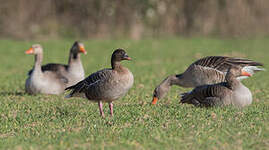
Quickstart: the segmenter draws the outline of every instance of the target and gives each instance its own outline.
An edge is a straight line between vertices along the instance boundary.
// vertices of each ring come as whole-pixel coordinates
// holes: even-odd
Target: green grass
[[[135,82],[133,87],[126,96],[114,103],[115,108],[114,117],[109,116],[108,107],[105,103],[105,113],[107,117],[103,119],[99,115],[97,104],[83,99],[64,99],[64,94],[58,96],[46,95],[31,96],[24,93],[24,84],[27,72],[33,65],[33,56],[27,56],[23,53],[36,41],[24,42],[5,40],[0,40],[0,71],[1,75],[0,82],[0,149],[122,149],[229,149],[269,149],[269,75],[268,71],[258,73],[250,79],[244,80],[244,84],[249,87],[253,94],[253,101],[252,105],[243,109],[239,109],[232,107],[203,109],[179,103],[178,93],[185,92],[189,90],[178,87],[173,87],[166,98],[162,100],[155,106],[149,105],[154,87],[164,78],[170,74],[180,73],[185,70],[188,65],[199,58],[210,55],[226,55],[250,58],[264,63],[267,68],[269,61],[269,38],[250,40],[237,40],[201,38],[169,38],[167,39],[133,41],[125,40],[93,40],[83,41],[88,52],[87,56],[82,56],[84,67],[87,75],[105,67],[110,67],[110,56],[113,50],[118,47],[125,48],[134,61],[123,62],[134,74]],[[39,42],[44,46],[44,63],[52,62],[67,63],[69,49],[74,41],[64,40]]]

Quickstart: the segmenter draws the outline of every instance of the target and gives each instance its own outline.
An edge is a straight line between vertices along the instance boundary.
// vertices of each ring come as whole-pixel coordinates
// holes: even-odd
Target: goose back
[[[183,74],[182,73],[180,78],[178,74],[177,77],[179,77],[179,82],[182,87],[194,87],[203,85],[208,84],[213,84],[223,82],[225,81],[225,74],[222,72],[213,68],[200,66],[201,65],[192,64]]]
[[[197,87],[195,89],[188,93],[183,93],[181,99],[181,103],[186,103],[196,105],[194,106],[207,107],[216,106],[227,105],[231,104],[232,91],[228,88],[227,83],[223,82],[222,83],[211,85],[205,85]]]
[[[49,71],[51,71],[56,72],[61,74],[67,71],[68,67],[68,66],[63,64],[49,63],[50,64],[42,65],[41,68],[42,72]],[[32,68],[28,73],[29,76],[32,74],[33,70]]]

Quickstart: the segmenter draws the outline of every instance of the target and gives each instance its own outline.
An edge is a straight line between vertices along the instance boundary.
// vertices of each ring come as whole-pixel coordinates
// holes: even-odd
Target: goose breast
[[[244,107],[251,104],[252,102],[252,94],[250,90],[245,86],[241,83],[235,88],[235,91],[234,89],[232,97],[233,99],[233,104],[238,107]]]

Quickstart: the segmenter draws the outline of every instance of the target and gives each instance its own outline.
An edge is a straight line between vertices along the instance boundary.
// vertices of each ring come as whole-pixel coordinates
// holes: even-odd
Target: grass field
[[[113,50],[119,47],[126,49],[133,61],[122,63],[134,73],[135,82],[133,87],[126,96],[114,103],[115,111],[114,117],[109,116],[107,103],[105,107],[106,119],[100,118],[97,104],[79,98],[64,99],[64,94],[58,96],[46,95],[31,96],[24,93],[24,83],[28,72],[33,64],[33,57],[23,54],[35,41],[22,42],[6,40],[0,40],[0,71],[1,75],[0,82],[0,149],[132,149],[239,149],[269,149],[269,75],[268,71],[258,73],[243,82],[252,91],[254,100],[251,106],[241,109],[232,107],[203,109],[179,103],[178,94],[190,90],[174,86],[166,98],[162,99],[155,107],[150,105],[153,89],[169,74],[181,73],[191,63],[201,57],[211,55],[224,55],[250,58],[264,63],[266,68],[269,63],[269,38],[251,40],[188,38],[168,38],[164,39],[134,41],[124,40],[91,40],[83,41],[88,54],[82,57],[86,75],[105,67],[110,67],[110,57]],[[52,62],[67,63],[69,49],[74,42],[70,40],[40,41],[44,49],[44,60],[43,64]]]

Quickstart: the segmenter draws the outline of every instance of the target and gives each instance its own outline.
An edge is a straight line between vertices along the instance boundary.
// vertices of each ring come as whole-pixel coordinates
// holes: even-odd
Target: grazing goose
[[[184,73],[176,75],[173,75],[169,76],[162,81],[155,89],[153,93],[153,97],[152,104],[156,104],[158,100],[162,98],[167,94],[169,90],[172,85],[177,85],[183,87],[195,87],[207,84],[212,84],[219,83],[225,81],[225,75],[229,67],[233,67],[233,66],[242,68],[242,71],[240,75],[238,75],[238,79],[241,79],[246,78],[253,75],[255,72],[263,70],[265,69],[260,68],[256,67],[259,66],[264,66],[261,63],[246,59],[240,58],[236,58],[220,56],[209,56],[198,60],[189,66]]]
[[[66,90],[71,90],[70,94],[65,97],[67,98],[72,97],[77,95],[84,94],[87,98],[88,99],[92,101],[97,101],[99,106],[99,110],[102,117],[104,117],[103,107],[102,105],[102,101],[107,102],[109,103],[110,113],[112,117],[113,115],[113,101],[125,95],[132,86],[134,81],[133,74],[126,68],[124,67],[119,63],[123,60],[131,60],[131,59],[123,49],[116,49],[113,53],[111,59],[111,64],[112,68],[108,69],[104,69],[96,72],[92,74],[85,79],[74,85],[70,87],[66,88]]]
[[[28,77],[25,84],[25,89],[27,93],[32,94],[42,93],[45,94],[58,94],[63,93],[66,86],[68,80],[63,76],[60,74],[59,73],[48,70],[46,70],[42,71],[41,66],[42,61],[43,57],[43,50],[40,44],[34,44],[30,49],[25,52],[27,54],[34,54],[35,56],[35,63],[31,73]]]
[[[183,103],[194,104],[192,105],[203,107],[219,106],[232,105],[241,108],[251,104],[252,102],[252,95],[249,89],[242,84],[236,77],[240,76],[243,70],[239,69],[231,68],[226,75],[226,82],[222,82],[217,84],[205,85],[199,86],[192,90],[191,92],[182,94],[181,101]]]
[[[83,66],[80,59],[80,53],[84,53],[85,54],[87,53],[84,47],[83,43],[81,43],[76,41],[71,48],[70,51],[68,63],[67,65],[61,64],[57,64],[53,63],[47,64],[42,66],[42,71],[52,71],[56,72],[60,74],[68,79],[67,87],[75,84],[84,79],[85,77]],[[28,74],[31,75],[32,71],[31,69]]]

